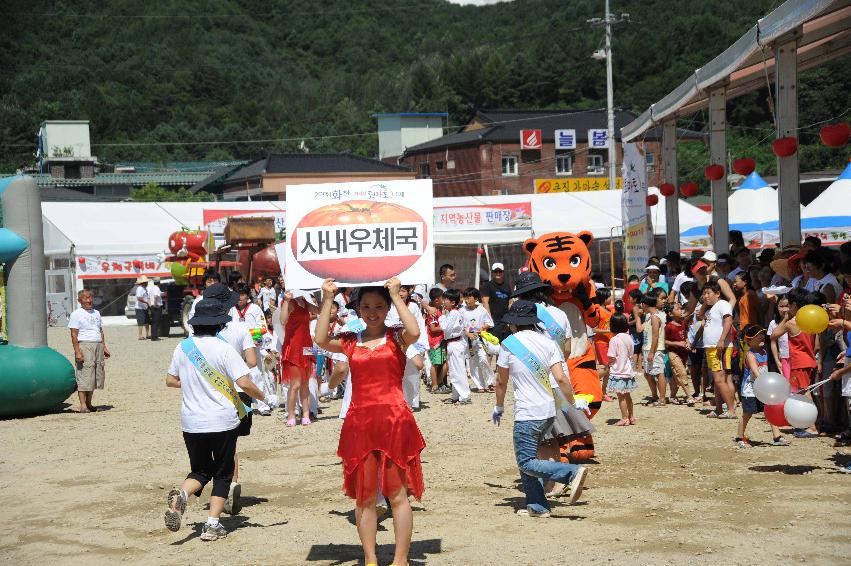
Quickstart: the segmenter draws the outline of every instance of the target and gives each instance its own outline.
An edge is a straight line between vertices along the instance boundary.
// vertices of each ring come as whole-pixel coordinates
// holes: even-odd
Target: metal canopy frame
[[[851,0],[789,0],[762,19],[722,53],[704,66],[621,130],[624,142],[635,140],[650,129],[666,121],[691,115],[709,106],[710,92],[724,85],[727,100],[743,95],[766,85],[766,75],[773,81],[776,67],[774,53],[775,43],[791,34],[798,34],[797,67],[799,72],[822,64],[851,52]]]

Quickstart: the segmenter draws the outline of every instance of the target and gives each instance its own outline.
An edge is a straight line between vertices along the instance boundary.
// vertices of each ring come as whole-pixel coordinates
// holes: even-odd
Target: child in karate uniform
[[[403,376],[403,392],[407,403],[414,410],[420,410],[420,376],[423,369],[429,370],[424,363],[427,358],[424,353],[428,351],[428,334],[426,330],[424,317],[419,303],[412,300],[411,296],[414,286],[407,286],[403,285],[400,289],[400,295],[410,311],[414,316],[420,331],[420,336],[415,344],[410,345],[406,351],[407,361]],[[395,308],[392,304],[386,319],[386,325],[391,328],[401,326],[401,321]]]
[[[494,325],[492,317],[480,303],[481,296],[479,290],[473,287],[468,287],[463,293],[464,305],[461,310],[462,317],[469,347],[468,361],[470,372],[474,387],[473,391],[480,393],[494,390],[495,375],[489,365],[488,354],[479,336],[480,331],[491,329]]]
[[[451,402],[456,402],[463,405],[471,404],[470,391],[466,370],[465,361],[468,348],[466,343],[464,331],[465,327],[462,314],[458,307],[461,298],[458,290],[448,289],[443,296],[443,313],[439,319],[439,324],[444,333],[444,339],[447,351],[448,377],[452,387]],[[430,313],[435,308],[428,307]]]

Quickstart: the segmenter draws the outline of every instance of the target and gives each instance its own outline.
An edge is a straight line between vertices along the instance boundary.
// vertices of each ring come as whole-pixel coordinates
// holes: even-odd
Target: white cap
[[[717,255],[712,251],[706,251],[703,255],[701,259],[711,262],[717,262]]]
[[[658,265],[651,263],[645,267],[645,271],[651,270],[660,271],[661,271],[659,265]]]
[[[500,270],[504,271],[504,267],[503,263],[498,262],[494,262],[491,268],[492,271]]]

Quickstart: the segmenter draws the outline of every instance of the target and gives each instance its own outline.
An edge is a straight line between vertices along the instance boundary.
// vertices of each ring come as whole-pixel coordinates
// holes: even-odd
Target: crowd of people
[[[588,469],[566,458],[558,448],[593,431],[588,401],[574,396],[566,363],[571,333],[567,317],[551,300],[552,288],[533,272],[520,272],[512,285],[502,264],[496,262],[482,288],[455,289],[455,268],[443,264],[436,286],[403,285],[393,278],[382,287],[340,288],[329,279],[318,292],[287,290],[282,279],[265,278],[248,285],[238,272],[225,279],[215,270],[203,275],[204,290],[190,309],[191,336],[175,349],[165,382],[182,390],[181,422],[191,470],[183,484],[169,493],[165,526],[177,531],[189,497],[213,482],[209,516],[201,537],[211,541],[227,534],[219,519],[222,512],[237,513],[240,508],[238,437],[250,434],[253,414],[271,415],[280,402],[286,427],[312,425],[326,399],[342,399],[339,417],[345,420],[337,452],[343,461],[344,492],[355,500],[357,524],[367,564],[374,563],[377,518],[392,507],[396,532],[396,565],[405,563],[412,530],[409,496],[420,497],[424,488],[419,454],[426,446],[415,420],[422,388],[459,408],[474,403],[474,394],[494,394],[493,423],[501,424],[508,381],[514,386],[514,450],[527,501],[519,516],[549,517],[548,497],[561,496],[573,503],[580,497]],[[733,438],[740,449],[751,448],[747,423],[764,409],[754,394],[754,380],[764,371],[780,372],[792,388],[815,399],[819,417],[810,429],[792,431],[798,439],[830,434],[848,442],[851,382],[851,242],[832,251],[810,237],[802,245],[760,250],[756,255],[742,245],[727,254],[700,252],[651,257],[642,277],[631,276],[622,291],[592,281],[595,301],[611,314],[586,331],[593,341],[599,375],[608,403],[617,400],[622,417],[615,426],[637,425],[633,395],[642,374],[650,392],[642,404],[653,409],[679,405],[711,407],[707,417],[738,422]],[[70,325],[78,370],[81,412],[91,411],[91,391],[103,385],[103,358],[109,355],[90,293],[83,291]],[[817,335],[805,333],[795,324],[797,310],[807,305],[821,305],[832,315],[828,329]],[[162,304],[141,280],[136,305]],[[771,425],[770,445],[789,445],[778,427]]]

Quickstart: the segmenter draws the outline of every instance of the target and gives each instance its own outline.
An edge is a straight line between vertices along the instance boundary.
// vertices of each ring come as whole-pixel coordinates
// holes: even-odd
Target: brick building
[[[608,153],[605,136],[607,120],[604,110],[574,111],[570,110],[519,111],[515,110],[481,110],[462,130],[406,149],[399,162],[410,167],[421,178],[433,178],[436,197],[516,194],[588,190],[608,189]],[[663,176],[661,165],[661,129],[655,128],[644,138],[648,170],[648,183],[657,187]],[[621,157],[620,129],[638,116],[631,111],[617,110],[615,114],[616,146],[619,178]],[[702,133],[680,129],[677,136],[682,139],[702,139]],[[526,139],[534,149],[521,148],[521,136],[533,136]]]

